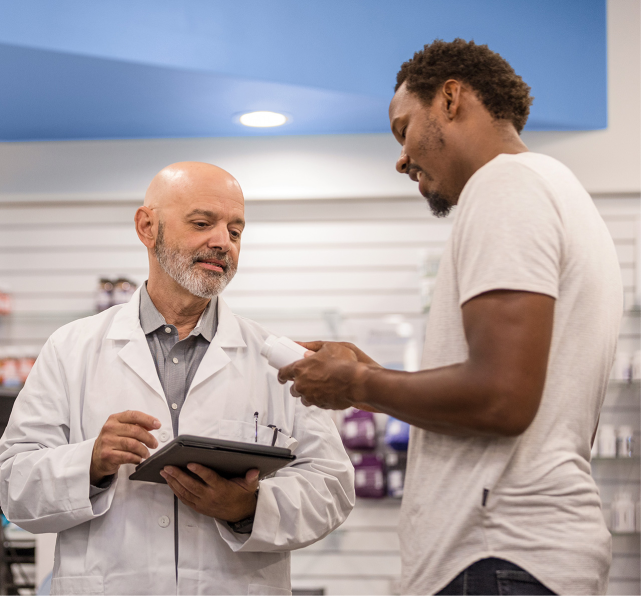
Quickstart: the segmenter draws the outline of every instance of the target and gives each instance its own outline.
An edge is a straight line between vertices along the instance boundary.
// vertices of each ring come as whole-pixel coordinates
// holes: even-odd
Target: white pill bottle
[[[261,349],[261,355],[266,358],[269,364],[274,368],[279,369],[305,357],[306,349],[285,336],[279,337],[270,334],[266,339],[264,344]]]

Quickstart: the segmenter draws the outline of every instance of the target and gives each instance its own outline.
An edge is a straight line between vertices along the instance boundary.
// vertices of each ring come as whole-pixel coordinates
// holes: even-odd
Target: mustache
[[[213,259],[217,260],[223,263],[225,269],[233,264],[230,256],[228,252],[216,251],[208,251],[206,252],[201,252],[197,253],[192,256],[192,264],[195,264],[196,262],[208,260]]]

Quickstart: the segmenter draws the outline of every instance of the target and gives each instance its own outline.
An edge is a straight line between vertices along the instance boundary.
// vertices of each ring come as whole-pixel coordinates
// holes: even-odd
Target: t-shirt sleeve
[[[460,300],[459,305],[485,292],[501,289],[542,293],[558,299],[564,236],[563,222],[558,203],[542,177],[527,166],[513,163],[495,165],[475,178],[460,209],[454,233],[454,251]]]

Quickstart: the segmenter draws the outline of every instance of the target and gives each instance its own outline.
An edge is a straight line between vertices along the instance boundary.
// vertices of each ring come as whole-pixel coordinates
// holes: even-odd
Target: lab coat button
[[[158,519],[158,523],[160,527],[165,528],[169,526],[170,524],[170,518],[167,516],[162,516]]]
[[[159,438],[161,442],[166,442],[169,438],[170,434],[166,431],[161,431],[159,435]]]

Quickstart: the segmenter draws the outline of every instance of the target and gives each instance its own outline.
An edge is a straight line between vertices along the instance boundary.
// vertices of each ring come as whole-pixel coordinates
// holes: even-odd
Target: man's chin
[[[440,218],[448,216],[454,204],[442,194],[437,192],[428,192],[422,193],[428,204],[434,216]]]

